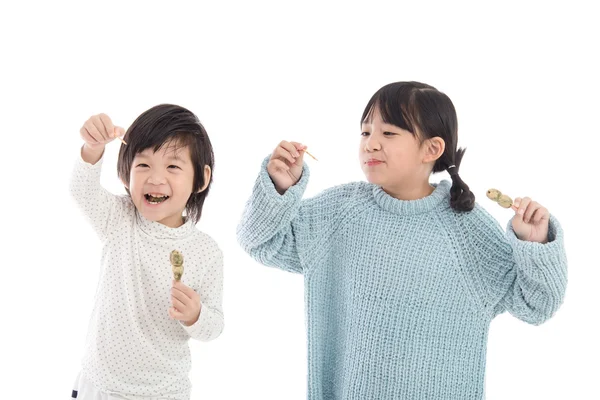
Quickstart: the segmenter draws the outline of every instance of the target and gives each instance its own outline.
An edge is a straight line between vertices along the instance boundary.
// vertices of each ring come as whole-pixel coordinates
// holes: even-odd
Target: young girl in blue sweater
[[[528,197],[514,199],[515,214],[504,233],[498,223],[480,206],[458,173],[464,150],[457,147],[457,116],[450,98],[431,86],[416,82],[396,82],[383,87],[369,100],[361,119],[360,163],[368,182],[357,182],[330,188],[314,198],[301,200],[310,176],[303,159],[306,147],[296,142],[282,141],[263,165],[237,231],[240,245],[260,263],[304,275],[308,346],[308,399],[393,399],[398,400],[483,399],[486,347],[490,321],[505,310],[527,323],[540,324],[552,317],[563,301],[567,280],[567,266],[561,226],[548,210]],[[448,170],[452,181],[429,184],[430,174]]]

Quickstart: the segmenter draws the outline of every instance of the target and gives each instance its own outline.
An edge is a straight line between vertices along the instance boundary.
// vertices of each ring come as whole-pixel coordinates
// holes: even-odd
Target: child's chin
[[[144,207],[140,207],[139,209],[138,207],[138,212],[146,219],[150,221],[155,221],[157,222],[165,218],[165,216],[164,212],[161,212],[157,210],[150,210]]]
[[[383,180],[382,177],[375,174],[365,174],[365,176],[368,182],[372,184],[381,186],[384,182],[384,178]]]
[[[158,222],[165,218],[164,217],[155,213],[140,212],[141,215],[147,220],[157,222]]]

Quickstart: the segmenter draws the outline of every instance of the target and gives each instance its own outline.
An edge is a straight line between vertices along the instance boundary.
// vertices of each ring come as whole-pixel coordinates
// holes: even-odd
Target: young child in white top
[[[208,135],[196,116],[187,109],[173,105],[159,105],[148,110],[139,116],[125,133],[123,128],[117,127],[105,113],[87,119],[80,131],[84,143],[72,177],[71,194],[103,243],[100,278],[88,331],[86,348],[81,370],[72,393],[72,399],[189,399],[191,387],[188,375],[191,367],[189,337],[207,342],[219,336],[223,328],[222,294],[223,278],[223,255],[215,241],[209,236],[196,228],[212,179],[214,156]],[[111,194],[99,184],[104,145],[124,135],[116,169],[129,195],[121,196]],[[174,249],[183,255],[184,272],[180,282],[175,280],[169,256]]]

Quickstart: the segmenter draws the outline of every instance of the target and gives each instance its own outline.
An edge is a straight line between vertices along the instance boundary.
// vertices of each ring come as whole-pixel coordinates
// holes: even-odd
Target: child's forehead
[[[380,114],[376,117],[367,117],[361,124],[362,126],[381,125],[381,126],[394,127],[399,128],[398,126],[389,122],[384,121]]]
[[[379,123],[389,125],[393,125],[384,121],[384,119],[382,113],[378,104],[374,104],[371,108],[362,122],[363,125],[370,125],[375,123]]]
[[[137,153],[135,157],[144,157],[149,158],[158,157],[170,159],[190,159],[191,156],[189,146],[178,143],[170,142],[164,143],[157,151],[155,146],[147,148]]]

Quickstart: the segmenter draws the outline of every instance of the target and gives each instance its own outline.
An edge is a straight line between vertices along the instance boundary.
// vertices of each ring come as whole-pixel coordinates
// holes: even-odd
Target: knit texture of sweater
[[[567,266],[562,229],[554,216],[550,216],[548,243],[522,241],[517,238],[510,222],[506,232],[478,203],[471,212],[455,212],[449,205],[450,182],[442,180],[430,195],[419,200],[399,200],[387,194],[381,187],[364,182],[346,184],[331,188],[312,198],[301,200],[309,178],[309,171],[305,164],[301,179],[280,196],[266,171],[266,158],[237,230],[239,244],[255,259],[265,265],[303,274],[308,345],[308,399],[391,399],[400,400],[483,399],[488,331],[491,319],[505,311],[526,322],[537,325],[549,319],[563,302],[567,281]]]

